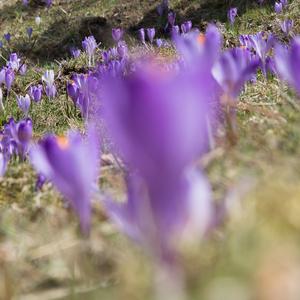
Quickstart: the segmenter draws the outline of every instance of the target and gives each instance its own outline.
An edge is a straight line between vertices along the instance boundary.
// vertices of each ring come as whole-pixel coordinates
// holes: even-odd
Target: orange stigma
[[[205,43],[206,38],[205,37],[203,34],[199,34],[197,37],[198,42],[202,45],[206,44]]]
[[[69,141],[67,137],[63,135],[59,136],[57,139],[57,143],[60,149],[64,150],[68,148],[69,146]]]
[[[73,79],[71,83],[74,84],[74,83]]]
[[[88,76],[88,74],[85,74],[86,79]]]
[[[266,38],[262,36],[263,41],[264,39]]]
[[[245,49],[245,46],[243,46],[239,47],[243,50]]]

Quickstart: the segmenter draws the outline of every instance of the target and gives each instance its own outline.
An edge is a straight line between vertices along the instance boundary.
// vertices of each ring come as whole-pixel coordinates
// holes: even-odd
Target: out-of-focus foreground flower
[[[53,136],[48,136],[37,146],[32,147],[30,154],[31,160],[36,170],[44,175],[48,180],[52,181],[57,188],[69,201],[78,214],[81,224],[82,232],[86,235],[89,231],[90,225],[91,203],[91,194],[100,168],[99,163],[99,150],[98,137],[94,128],[90,126],[89,131],[88,143],[82,141],[81,136],[75,132],[71,132],[67,137],[63,136],[57,138]]]

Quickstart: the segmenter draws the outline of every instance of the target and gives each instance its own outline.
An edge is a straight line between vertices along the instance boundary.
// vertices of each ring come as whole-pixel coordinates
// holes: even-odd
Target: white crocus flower
[[[37,26],[39,26],[42,19],[40,17],[36,17],[35,19]]]

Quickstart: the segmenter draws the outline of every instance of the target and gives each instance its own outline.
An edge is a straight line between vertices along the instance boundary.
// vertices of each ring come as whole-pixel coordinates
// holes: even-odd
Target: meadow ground
[[[186,282],[189,299],[218,300],[229,299],[233,300],[260,299],[264,300],[285,299],[300,299],[299,281],[300,275],[300,104],[296,93],[286,85],[281,95],[279,78],[272,76],[267,80],[259,70],[257,76],[257,85],[248,84],[240,96],[237,109],[239,138],[235,145],[228,143],[226,123],[221,120],[216,123],[216,148],[195,163],[205,169],[213,186],[214,200],[217,205],[226,199],[234,208],[222,226],[199,244],[197,248],[186,247],[183,251],[183,263],[187,276]],[[89,238],[81,239],[76,216],[63,206],[63,197],[56,191],[51,183],[46,183],[40,192],[34,192],[37,175],[28,162],[10,163],[7,172],[0,182],[0,299],[65,299],[151,299],[151,265],[143,254],[129,241],[117,232],[107,219],[100,201],[93,201],[92,229]],[[158,64],[175,61],[178,57],[173,47],[146,51],[138,38],[138,28],[156,28],[156,37],[168,38],[163,30],[167,20],[166,11],[160,18],[157,11],[160,1],[94,0],[53,0],[48,15],[45,0],[29,0],[26,9],[20,1],[4,0],[0,6],[0,39],[7,33],[11,33],[10,50],[27,57],[28,69],[23,77],[18,75],[12,86],[5,112],[0,113],[2,127],[12,117],[18,120],[23,116],[16,102],[16,95],[28,93],[28,86],[41,83],[41,76],[47,68],[62,73],[56,82],[58,93],[55,99],[50,102],[45,97],[40,104],[32,103],[29,114],[34,124],[33,141],[37,141],[49,131],[59,134],[66,133],[70,128],[84,130],[84,120],[79,110],[75,111],[71,99],[67,97],[66,86],[72,79],[72,74],[83,73],[94,68],[87,66],[88,59],[85,53],[75,60],[69,54],[69,44],[82,50],[81,43],[85,36],[92,35],[102,44],[96,51],[96,62],[102,61],[100,51],[114,45],[110,30],[115,27],[124,28],[124,39],[130,47],[130,59],[151,53],[152,60]],[[287,17],[295,21],[291,36],[299,34],[300,2],[288,0],[288,7],[278,19],[274,10],[274,1],[264,1],[261,11],[256,1],[246,0],[231,1],[211,0],[169,1],[171,10],[177,13],[176,24],[191,20],[194,26],[204,31],[209,22],[220,22],[224,49],[239,46],[238,34],[252,34],[261,30],[275,32],[279,41],[288,43],[282,32],[279,21]],[[104,153],[99,181],[102,190],[123,200],[125,187],[123,174],[110,153]],[[234,28],[227,22],[227,11],[234,6],[239,7]],[[0,52],[0,66],[5,65],[10,53],[6,45]],[[34,28],[29,46],[26,30],[30,27]],[[38,27],[34,20],[37,16],[43,19]],[[7,91],[3,85],[4,97]],[[43,72],[36,72],[41,67]]]

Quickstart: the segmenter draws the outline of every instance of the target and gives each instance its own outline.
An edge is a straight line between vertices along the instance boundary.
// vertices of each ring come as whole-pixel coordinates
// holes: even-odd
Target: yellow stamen
[[[200,34],[197,36],[198,42],[202,45],[206,44],[205,43],[206,38],[205,37],[203,34]]]
[[[65,150],[69,147],[69,141],[67,137],[63,135],[59,136],[57,139],[57,143],[60,149]]]

